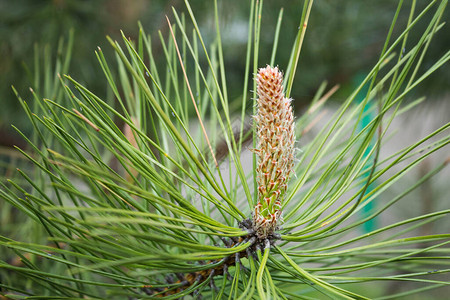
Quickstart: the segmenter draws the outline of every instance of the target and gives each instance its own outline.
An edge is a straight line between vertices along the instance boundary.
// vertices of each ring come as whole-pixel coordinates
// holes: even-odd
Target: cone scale
[[[257,113],[254,119],[256,126],[257,147],[254,150],[258,157],[258,162],[256,171],[258,188],[258,202],[254,208],[253,217],[253,228],[260,239],[264,239],[273,233],[282,222],[282,213],[281,209],[282,201],[286,191],[288,180],[293,170],[295,135],[291,99],[285,98],[283,91],[283,74],[275,67],[268,66],[265,68],[261,68],[256,76],[257,88]]]

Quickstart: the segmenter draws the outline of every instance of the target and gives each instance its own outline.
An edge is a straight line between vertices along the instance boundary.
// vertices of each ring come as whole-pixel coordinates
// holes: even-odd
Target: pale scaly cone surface
[[[258,192],[258,202],[254,209],[253,218],[253,228],[260,239],[264,239],[271,235],[282,222],[281,212],[281,206],[283,198],[287,188],[287,182],[293,170],[295,136],[293,115],[292,111],[291,100],[284,97],[283,88],[283,76],[276,66],[275,68],[268,66],[265,68],[261,68],[256,76],[257,86],[257,114],[254,118],[256,124],[257,144],[257,148],[254,150],[258,156],[257,176]]]

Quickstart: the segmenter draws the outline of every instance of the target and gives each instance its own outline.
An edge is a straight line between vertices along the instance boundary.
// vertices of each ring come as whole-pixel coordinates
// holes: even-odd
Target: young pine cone
[[[257,113],[254,119],[256,123],[257,144],[257,148],[254,150],[258,156],[257,174],[258,194],[258,202],[254,209],[253,220],[253,226],[259,238],[263,239],[266,238],[276,230],[277,226],[282,223],[281,210],[281,204],[287,188],[287,182],[293,170],[295,136],[291,100],[284,97],[282,82],[284,77],[277,67],[273,68],[268,66],[265,68],[261,68],[256,76],[257,86]]]

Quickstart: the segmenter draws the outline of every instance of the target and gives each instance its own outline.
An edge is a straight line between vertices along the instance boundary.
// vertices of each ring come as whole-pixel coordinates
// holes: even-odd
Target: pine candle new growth
[[[258,193],[258,202],[254,209],[253,218],[253,227],[260,239],[264,239],[271,235],[282,222],[282,216],[281,206],[283,198],[287,188],[287,183],[293,169],[295,135],[291,99],[285,98],[283,91],[283,74],[275,67],[268,66],[265,68],[261,68],[256,76],[257,86],[257,113],[254,119],[256,124],[257,146],[254,150],[258,157],[258,163],[256,171],[257,175]]]

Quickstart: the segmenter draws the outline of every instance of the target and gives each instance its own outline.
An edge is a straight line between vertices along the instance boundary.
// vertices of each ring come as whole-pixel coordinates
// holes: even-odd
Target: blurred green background
[[[172,19],[172,5],[179,12],[186,12],[183,0],[136,0],[132,1],[120,0],[0,0],[0,102],[2,106],[0,113],[0,147],[23,144],[10,126],[11,122],[26,131],[28,123],[11,88],[13,84],[25,99],[30,98],[28,87],[32,86],[33,57],[36,44],[42,52],[47,47],[49,59],[54,60],[59,39],[68,35],[70,28],[74,29],[73,57],[70,68],[70,75],[101,96],[105,94],[105,81],[94,54],[98,45],[113,62],[112,52],[104,36],[109,35],[117,40],[121,29],[133,39],[138,35],[137,21],[141,21],[146,32],[152,35],[154,54],[160,63],[164,64],[164,56],[158,35],[160,29],[166,38],[169,30],[164,15]],[[331,0],[321,0],[314,3],[292,96],[296,100],[294,104],[297,110],[310,100],[321,81],[326,80],[331,84],[341,84],[341,89],[333,99],[338,101],[353,87],[355,76],[367,71],[376,60],[382,47],[397,5],[397,0],[364,1],[358,0],[337,1]],[[228,82],[231,99],[238,98],[242,92],[244,74],[248,21],[250,1],[218,1]],[[284,71],[299,23],[303,1],[284,0],[280,1],[265,1],[262,18],[262,35],[259,65],[263,66],[269,62],[277,19],[280,8],[285,8],[276,62]],[[191,0],[191,4],[207,43],[211,43],[215,33],[213,1]],[[419,95],[427,95],[437,99],[449,92],[450,74],[442,68],[414,92]],[[450,47],[450,36],[443,29],[434,40],[427,59],[423,64],[424,70]],[[404,26],[408,17],[410,1],[406,2],[399,19],[398,33]],[[418,12],[429,1],[418,1]],[[448,8],[443,21],[448,21],[449,12]],[[414,31],[409,38],[414,39]]]

